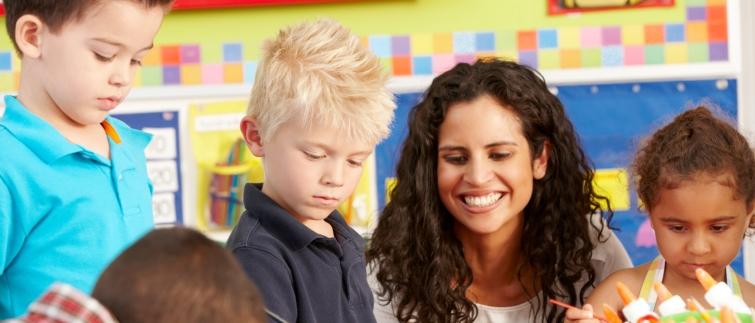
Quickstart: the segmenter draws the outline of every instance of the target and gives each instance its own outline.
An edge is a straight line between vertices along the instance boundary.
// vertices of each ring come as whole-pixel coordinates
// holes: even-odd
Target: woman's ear
[[[253,154],[258,157],[264,157],[264,149],[260,131],[259,125],[257,121],[254,117],[249,116],[245,116],[242,120],[240,124],[240,128],[245,141],[248,147]]]
[[[551,145],[549,141],[545,141],[540,155],[533,159],[533,175],[534,179],[538,180],[543,178],[547,171],[549,155],[550,155]]]
[[[14,34],[16,43],[23,57],[38,58],[41,56],[41,52],[42,34],[46,26],[36,15],[27,14],[20,17],[16,22]]]

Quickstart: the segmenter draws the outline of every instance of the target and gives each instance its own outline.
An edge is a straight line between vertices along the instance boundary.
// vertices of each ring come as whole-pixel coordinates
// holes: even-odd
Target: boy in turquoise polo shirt
[[[150,140],[150,136],[107,116],[129,92],[132,78],[142,58],[153,45],[153,40],[173,0],[5,0],[6,26],[21,61],[18,95],[5,97],[5,113],[0,119],[0,280],[0,319],[17,316],[54,281],[67,283],[86,292],[90,291],[99,274],[114,257],[153,226],[151,208],[151,188],[147,177],[144,149]]]

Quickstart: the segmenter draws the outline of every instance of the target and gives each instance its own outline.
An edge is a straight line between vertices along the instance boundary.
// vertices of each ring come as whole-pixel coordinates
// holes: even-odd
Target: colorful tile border
[[[436,75],[449,69],[459,62],[472,62],[479,57],[492,56],[506,57],[542,70],[710,62],[729,60],[726,2],[718,0],[687,0],[685,22],[660,24],[570,27],[501,31],[424,33],[397,35],[374,35],[361,37],[362,43],[380,58],[386,69],[394,76]],[[229,42],[216,46],[205,46],[198,44],[164,44],[151,51],[143,60],[143,66],[135,80],[135,86],[154,86],[253,83],[256,67],[255,57],[249,51],[257,45],[238,42]],[[12,50],[0,51],[0,92],[17,90],[19,61]]]

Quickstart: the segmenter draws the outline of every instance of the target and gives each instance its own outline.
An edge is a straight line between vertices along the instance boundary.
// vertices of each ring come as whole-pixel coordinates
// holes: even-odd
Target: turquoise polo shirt
[[[48,123],[30,112],[13,96],[5,96],[6,109],[0,120],[0,320],[25,314],[28,305],[39,296],[54,282],[66,283],[86,292],[90,292],[102,270],[125,248],[153,227],[151,203],[151,185],[147,176],[144,150],[152,136],[130,128],[119,120],[109,117],[102,123],[108,134],[111,158],[107,159],[81,146],[68,141]]]

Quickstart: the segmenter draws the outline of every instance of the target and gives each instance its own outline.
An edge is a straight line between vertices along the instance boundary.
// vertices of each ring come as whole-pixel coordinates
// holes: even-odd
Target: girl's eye
[[[141,60],[133,59],[131,61],[131,65],[136,66],[142,66],[142,64]]]
[[[460,155],[454,155],[452,156],[447,156],[443,157],[444,160],[449,163],[456,165],[461,165],[465,163],[468,159],[466,156]]]
[[[93,52],[95,56],[96,59],[102,62],[109,62],[113,60],[114,56],[110,57],[107,57],[100,54],[96,52]]]
[[[681,233],[686,231],[686,228],[683,226],[679,225],[671,225],[668,227],[672,232]]]

